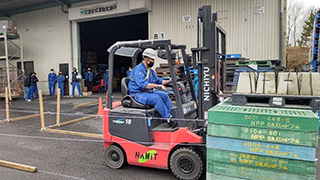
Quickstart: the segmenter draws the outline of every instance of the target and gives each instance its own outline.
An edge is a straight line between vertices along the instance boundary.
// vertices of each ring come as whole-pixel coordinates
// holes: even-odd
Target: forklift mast
[[[217,104],[218,104],[218,95],[220,91],[224,91],[226,84],[226,35],[225,31],[221,28],[217,22],[217,13],[212,13],[211,6],[204,6],[199,8],[198,15],[198,39],[197,48],[191,48],[194,68],[197,68],[199,73],[199,86],[198,107],[198,111],[199,119],[206,119],[205,115],[205,111]]]

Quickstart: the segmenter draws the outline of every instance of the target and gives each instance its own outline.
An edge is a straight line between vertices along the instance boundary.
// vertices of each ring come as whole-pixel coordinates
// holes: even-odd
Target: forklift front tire
[[[109,167],[113,169],[118,169],[122,167],[125,161],[125,157],[123,151],[119,147],[114,145],[110,145],[105,151],[105,156],[106,162]]]
[[[201,177],[203,170],[203,163],[201,158],[197,152],[190,148],[180,148],[173,152],[173,153],[170,158],[170,168],[172,172],[178,179],[189,180],[199,179]]]

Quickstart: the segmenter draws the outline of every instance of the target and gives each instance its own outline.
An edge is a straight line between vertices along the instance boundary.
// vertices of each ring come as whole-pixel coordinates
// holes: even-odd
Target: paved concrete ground
[[[2,167],[0,165],[0,179],[33,179],[31,180],[44,179],[100,179],[135,180],[164,179],[175,179],[170,171],[148,168],[132,166],[127,165],[123,168],[118,170],[109,169],[104,161],[104,152],[102,140],[68,135],[56,134],[40,131],[40,117],[25,120],[8,123],[0,124],[0,159],[34,166],[38,167],[38,173],[29,173]],[[61,99],[61,122],[64,122],[81,117],[85,115],[97,113],[97,104],[78,108],[72,108],[78,104],[98,100],[99,94],[95,94],[91,97],[77,97],[73,98],[67,97]],[[60,129],[102,134],[102,120],[99,118],[95,118],[58,128]],[[36,100],[29,103],[21,100],[13,100],[11,107],[11,118],[37,113],[39,109],[38,101]],[[55,97],[48,96],[44,96],[44,108],[46,112],[52,112],[52,114],[45,116],[46,125],[51,125],[55,124],[56,101]],[[0,120],[5,118],[5,111],[4,99],[0,99]],[[318,164],[317,179],[320,179],[319,162]],[[320,158],[320,149],[318,146],[317,153],[317,157]],[[101,94],[101,97],[105,96]]]

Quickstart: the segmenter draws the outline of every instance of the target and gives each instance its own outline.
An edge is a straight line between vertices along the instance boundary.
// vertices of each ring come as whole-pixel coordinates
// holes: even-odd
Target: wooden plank
[[[252,154],[227,151],[207,148],[207,162],[211,162],[215,161],[218,162],[227,163],[240,166],[246,166],[270,169],[271,170],[280,170],[278,171],[288,172],[296,174],[308,174],[315,175],[316,171],[316,161],[313,162],[309,161],[303,161],[290,159],[278,158],[274,157],[257,155]]]
[[[208,112],[208,123],[227,124],[239,125],[257,127],[262,127],[276,129],[283,129],[295,131],[307,131],[318,132],[319,129],[317,127],[319,122],[319,118],[311,111],[307,110],[287,109],[275,108],[251,107],[239,106],[234,106],[227,104],[222,105],[213,107]]]
[[[241,178],[263,180],[269,179],[272,180],[315,180],[315,175],[303,175],[287,173],[277,171],[273,170],[268,170],[260,168],[253,168],[249,167],[237,166],[230,164],[223,163],[217,162],[208,162],[207,167],[207,171],[211,173],[219,174],[223,175],[234,176]]]
[[[41,124],[41,129],[44,129],[45,125],[44,114],[43,99],[42,94],[42,90],[38,90],[39,98],[39,106],[40,110]]]
[[[2,166],[15,169],[29,172],[37,172],[37,168],[33,166],[26,165],[18,163],[11,162],[2,160],[0,160],[0,166]]]
[[[238,178],[229,176],[225,176],[212,173],[208,172],[206,174],[206,179],[209,180],[244,180],[241,178],[242,179]]]
[[[231,151],[261,155],[284,158],[300,160],[311,161],[315,161],[315,156],[316,148],[300,146],[296,146],[281,144],[270,143],[255,141],[243,140],[226,138],[218,137],[207,136],[207,148],[217,149]]]
[[[45,128],[47,129],[42,130],[44,131],[52,133],[56,133],[63,134],[72,135],[86,137],[101,139],[103,139],[103,135],[101,134],[86,133],[82,132],[69,131],[65,130],[51,129]]]
[[[41,114],[32,114],[34,115],[30,115],[18,117],[10,119],[9,122],[17,121],[26,119],[33,118],[41,116]],[[44,115],[49,115],[50,113],[49,112],[45,112],[45,113],[42,114]]]
[[[96,100],[95,101],[91,101],[86,103],[79,104],[74,106],[74,108],[83,107],[81,106],[86,106],[98,103],[100,101]]]
[[[79,122],[90,119],[95,118],[95,116],[87,116],[83,117],[72,120],[58,124],[47,127],[48,128],[55,128],[59,127],[64,126],[78,122]]]
[[[318,147],[318,132],[306,132],[296,131],[280,130],[260,128],[255,128],[240,126],[222,125],[212,124],[208,124],[208,135],[216,136],[233,138],[240,139],[253,140],[285,144],[298,145],[314,147]]]
[[[57,109],[56,120],[56,124],[60,124],[60,99],[61,101],[60,94],[61,92],[60,88],[58,88],[57,93]]]
[[[9,100],[8,87],[5,87],[5,99],[6,113],[6,120],[9,120],[10,116],[9,115]]]

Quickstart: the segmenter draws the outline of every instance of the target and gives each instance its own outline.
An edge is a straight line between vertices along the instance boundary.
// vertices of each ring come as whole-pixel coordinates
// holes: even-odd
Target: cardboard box
[[[92,96],[92,91],[87,91],[89,92],[83,92],[83,96]]]
[[[3,20],[1,21],[0,22],[0,33],[2,33],[6,32],[10,34],[15,34],[19,33],[17,31],[17,27],[15,22],[13,21],[7,20]]]
[[[83,78],[81,81],[81,86],[82,92],[84,92],[88,91],[88,89],[85,85],[85,81]]]

